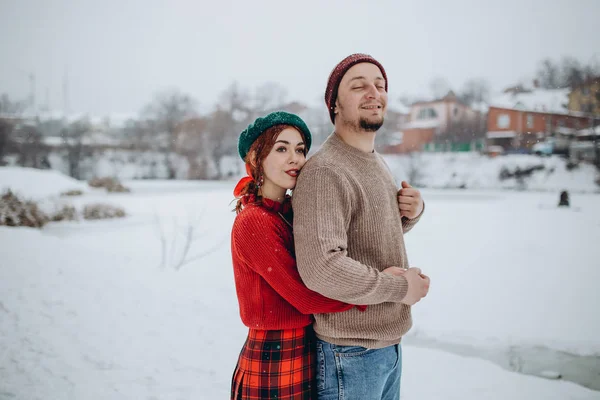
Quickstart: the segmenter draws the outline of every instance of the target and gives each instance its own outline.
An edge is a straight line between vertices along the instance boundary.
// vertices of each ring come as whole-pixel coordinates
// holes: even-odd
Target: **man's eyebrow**
[[[367,78],[363,76],[358,76],[351,78],[349,81],[349,83],[353,82],[355,80],[366,80]],[[385,81],[383,77],[379,76],[375,78],[376,81],[383,80],[381,81]]]
[[[363,76],[359,76],[351,78],[349,82],[351,82],[355,80],[363,80],[367,79]]]

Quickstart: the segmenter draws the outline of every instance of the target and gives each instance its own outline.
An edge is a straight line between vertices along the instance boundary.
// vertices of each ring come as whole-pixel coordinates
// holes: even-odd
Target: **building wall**
[[[568,109],[571,111],[591,113],[595,115],[600,115],[600,77],[596,77],[595,80],[590,80],[576,88],[569,94],[569,98]]]
[[[411,107],[410,114],[410,122],[425,121],[418,118],[419,114],[422,110],[430,108],[436,111],[437,117],[433,119],[427,119],[430,121],[438,121],[438,132],[444,132],[452,122],[461,121],[474,121],[477,117],[477,112],[469,107],[461,103],[454,100],[441,100],[439,101],[415,104]]]
[[[416,128],[410,129],[411,128],[403,130],[402,143],[397,145],[387,146],[381,151],[384,153],[406,153],[414,151],[422,151],[425,144],[431,142],[435,134],[435,128]]]
[[[513,131],[519,133],[524,133],[529,132],[533,133],[542,132],[547,134],[555,130],[559,127],[563,127],[577,129],[582,129],[589,126],[589,118],[557,114],[541,113],[491,107],[488,113],[488,118],[487,131]],[[501,122],[508,122],[505,126]]]
[[[418,121],[422,121],[424,119],[418,119],[419,114],[421,111],[429,108],[434,109],[437,116],[433,119],[428,120],[434,120],[439,122],[439,130],[444,130],[448,123],[448,118],[447,103],[440,101],[439,102],[419,103],[411,106],[410,115],[410,122]]]

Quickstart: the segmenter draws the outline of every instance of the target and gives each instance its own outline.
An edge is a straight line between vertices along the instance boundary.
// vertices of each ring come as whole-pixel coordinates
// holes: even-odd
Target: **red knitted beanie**
[[[332,123],[334,123],[335,117],[334,108],[335,110],[335,103],[337,98],[339,85],[344,75],[350,68],[356,64],[366,62],[376,65],[380,70],[385,81],[385,90],[388,91],[388,81],[386,73],[383,67],[379,62],[369,55],[365,54],[357,53],[349,56],[342,60],[332,71],[329,77],[325,93],[325,102],[328,108]]]

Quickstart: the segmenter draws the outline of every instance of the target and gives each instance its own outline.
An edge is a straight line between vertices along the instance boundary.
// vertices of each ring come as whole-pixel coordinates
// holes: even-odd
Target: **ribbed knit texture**
[[[366,153],[346,144],[335,132],[329,137],[320,150],[309,159],[301,171],[293,197],[295,246],[299,273],[308,287],[328,297],[349,303],[370,305],[364,313],[355,309],[339,314],[316,314],[314,328],[320,339],[339,345],[355,345],[371,348],[379,348],[399,343],[412,324],[410,307],[400,303],[407,293],[407,280],[402,277],[388,275],[379,272],[390,266],[409,268],[403,234],[411,229],[421,216],[411,220],[400,216],[397,200],[398,187],[382,157],[376,152]]]
[[[265,198],[262,205],[253,204],[253,196],[244,197],[245,207],[236,217],[232,230],[231,248],[235,281],[242,322],[249,328],[267,330],[275,330],[305,327],[314,321],[311,314],[320,313],[333,313],[352,309],[352,305],[329,299],[307,288],[303,283],[298,273],[294,256],[293,240],[291,227],[285,222],[284,217],[292,224],[292,217],[289,204],[282,204]]]

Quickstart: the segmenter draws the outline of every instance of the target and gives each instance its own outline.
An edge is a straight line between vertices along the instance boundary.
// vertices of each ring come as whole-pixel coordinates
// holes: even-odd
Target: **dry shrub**
[[[50,218],[52,222],[67,221],[75,221],[79,220],[79,216],[77,211],[75,207],[69,204],[65,204],[53,212]]]
[[[79,190],[71,190],[64,192],[59,195],[64,197],[67,196],[79,196],[83,195],[83,191]]]
[[[130,189],[122,185],[120,181],[116,178],[112,177],[105,177],[101,178],[95,178],[91,179],[88,183],[89,186],[95,188],[105,188],[109,192],[115,192],[126,193],[130,192]]]
[[[125,210],[119,207],[107,204],[99,203],[94,204],[90,204],[85,206],[83,210],[83,215],[84,219],[89,220],[109,219],[114,218],[122,218],[126,216]]]
[[[36,202],[28,200],[25,200],[16,195],[9,190],[3,192],[0,198],[0,226],[21,227],[19,226],[41,228],[49,221],[49,217],[42,211]]]

